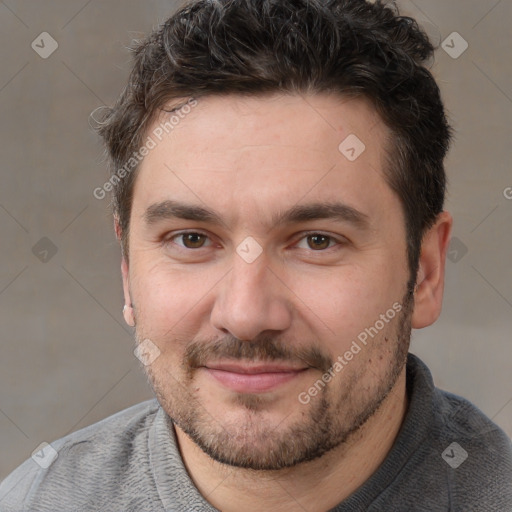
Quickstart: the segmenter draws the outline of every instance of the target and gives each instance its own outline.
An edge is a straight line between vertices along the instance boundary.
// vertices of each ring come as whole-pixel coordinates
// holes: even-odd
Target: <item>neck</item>
[[[343,444],[315,460],[277,471],[256,471],[233,467],[219,463],[207,455],[180,429],[175,426],[179,446],[184,463],[195,485],[206,500],[216,508],[225,512],[245,511],[254,512],[268,509],[278,512],[324,511],[333,508],[349,496],[375,472],[389,453],[397,436],[407,410],[407,398],[404,368],[394,387],[373,416]]]

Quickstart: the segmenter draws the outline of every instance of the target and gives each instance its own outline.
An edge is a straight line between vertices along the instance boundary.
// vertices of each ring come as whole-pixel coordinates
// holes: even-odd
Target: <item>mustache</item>
[[[329,356],[321,351],[317,347],[299,348],[267,335],[265,335],[250,341],[241,340],[232,336],[210,342],[193,342],[186,348],[184,356],[184,365],[190,370],[206,366],[208,362],[217,359],[246,360],[272,362],[288,362],[305,364],[310,367],[326,372],[334,363]]]

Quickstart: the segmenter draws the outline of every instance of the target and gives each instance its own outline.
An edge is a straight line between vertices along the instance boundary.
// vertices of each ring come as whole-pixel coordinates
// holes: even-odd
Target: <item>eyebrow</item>
[[[272,228],[283,225],[323,219],[331,219],[349,223],[362,230],[368,230],[370,226],[370,219],[366,214],[348,205],[338,202],[316,202],[310,204],[296,205],[285,211],[274,214],[271,220]],[[166,200],[151,205],[147,208],[143,216],[147,225],[152,225],[162,221],[176,218],[208,223],[215,225],[226,225],[218,213],[208,208],[171,200]]]

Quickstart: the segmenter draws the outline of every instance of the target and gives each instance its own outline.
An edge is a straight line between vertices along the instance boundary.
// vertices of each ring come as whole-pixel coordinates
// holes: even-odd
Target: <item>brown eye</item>
[[[200,233],[196,233],[190,232],[192,233],[186,233],[182,234],[177,237],[182,239],[184,247],[191,249],[199,248],[203,247],[204,243],[207,238],[207,236]]]
[[[307,236],[307,240],[308,246],[312,249],[316,250],[320,250],[328,248],[331,242],[331,238],[327,236],[320,234],[315,234]]]

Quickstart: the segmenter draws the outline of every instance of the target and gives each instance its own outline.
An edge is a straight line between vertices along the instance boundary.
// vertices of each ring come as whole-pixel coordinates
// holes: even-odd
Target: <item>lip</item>
[[[225,387],[233,391],[240,393],[261,393],[271,391],[288,382],[296,378],[309,368],[278,364],[251,364],[229,363],[218,363],[216,364],[208,364],[204,369],[208,374]]]

